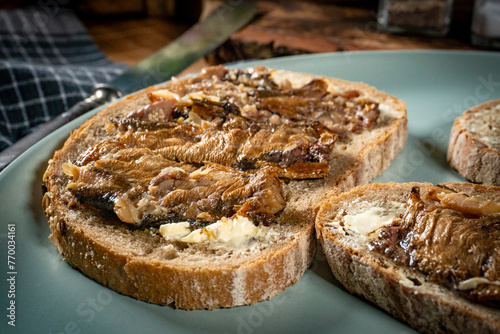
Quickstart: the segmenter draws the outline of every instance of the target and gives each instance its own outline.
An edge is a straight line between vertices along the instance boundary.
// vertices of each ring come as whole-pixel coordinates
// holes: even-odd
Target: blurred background
[[[188,71],[196,69],[204,65],[254,58],[267,58],[285,55],[350,50],[411,49],[483,49],[487,47],[471,44],[471,28],[475,0],[464,0],[444,1],[444,5],[450,7],[450,13],[439,12],[434,15],[447,15],[448,18],[435,17],[429,18],[433,9],[420,11],[422,20],[437,20],[438,26],[448,19],[445,29],[435,34],[419,31],[418,17],[412,22],[408,22],[409,18],[416,17],[414,12],[401,17],[403,24],[407,22],[408,26],[398,31],[386,29],[389,22],[381,23],[380,18],[384,10],[391,11],[391,5],[401,5],[404,1],[353,0],[349,1],[329,0],[310,1],[257,1],[259,12],[255,19],[245,28],[233,35],[231,39]],[[17,8],[23,6],[44,6],[56,12],[58,6],[71,8],[77,14],[98,46],[111,60],[131,65],[148,56],[178,36],[217,5],[218,1],[204,0],[28,0],[2,0],[0,4],[1,9]],[[425,0],[407,2],[425,3]],[[439,0],[426,2],[437,4]],[[398,21],[393,19],[393,24],[398,25]]]
[[[230,14],[232,8],[243,0],[227,0],[226,2],[211,0],[0,0],[0,105],[0,151],[37,129],[37,127],[65,111],[89,95],[96,83],[108,83],[128,67],[148,57],[175,39],[218,6],[226,6],[226,12]],[[500,0],[318,0],[314,1],[292,0],[288,1],[255,1],[258,11],[251,21],[241,29],[233,33],[226,42],[185,69],[179,75],[198,71],[204,66],[250,59],[263,59],[282,56],[315,53],[372,50],[412,50],[433,49],[456,50],[484,50],[497,51],[500,47]]]

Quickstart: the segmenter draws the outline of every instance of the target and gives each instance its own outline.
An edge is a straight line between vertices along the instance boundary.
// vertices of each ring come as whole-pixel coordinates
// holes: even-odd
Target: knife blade
[[[190,65],[219,46],[228,39],[231,34],[241,28],[250,21],[257,11],[256,5],[252,2],[243,0],[228,0],[215,9],[203,20],[197,23],[172,42],[151,56],[135,65],[116,77],[108,84],[99,84],[95,85],[91,95],[68,110],[59,115],[52,120],[40,126],[34,131],[4,150],[0,154],[0,172],[26,150],[51,133],[72,120],[99,106],[117,99],[126,94],[169,80]]]

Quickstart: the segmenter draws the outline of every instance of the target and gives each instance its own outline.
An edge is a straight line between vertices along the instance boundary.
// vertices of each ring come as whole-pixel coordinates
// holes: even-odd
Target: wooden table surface
[[[207,65],[228,62],[243,59],[270,58],[284,55],[361,50],[445,49],[478,49],[471,45],[469,37],[473,0],[455,0],[452,23],[449,33],[444,37],[432,37],[417,35],[394,35],[381,31],[376,24],[377,1],[359,1],[343,2],[322,0],[314,2],[304,1],[256,1],[259,9],[258,14],[248,25],[231,36],[229,40],[215,51],[186,69],[183,74],[197,71]],[[152,54],[188,29],[191,24],[170,18],[158,18],[136,15],[123,17],[118,16],[97,18],[85,16],[81,18],[96,43],[111,60],[132,65]],[[201,18],[217,5],[219,1],[207,0],[203,4]]]

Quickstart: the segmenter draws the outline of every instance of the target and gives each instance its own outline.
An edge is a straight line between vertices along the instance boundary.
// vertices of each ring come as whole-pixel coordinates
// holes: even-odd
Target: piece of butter
[[[206,227],[206,233],[210,240],[229,245],[233,247],[239,247],[248,242],[252,238],[256,236],[258,232],[258,227],[255,226],[252,221],[245,217],[239,215],[234,218],[224,218],[213,224]]]
[[[159,232],[166,240],[179,240],[189,235],[191,232],[189,228],[190,225],[189,222],[181,222],[179,223],[172,223],[160,225]]]
[[[208,237],[206,233],[205,234],[203,229],[198,229],[193,231],[186,236],[180,239],[181,241],[189,243],[199,243],[208,239]]]
[[[221,245],[233,247],[239,247],[249,242],[251,238],[255,237],[259,230],[248,217],[238,216],[231,218],[224,218],[206,227],[190,231],[188,222],[175,223],[165,224],[160,226],[160,234],[167,240],[176,240],[188,243],[199,243],[207,240]]]
[[[399,212],[391,212],[384,208],[378,207],[371,207],[366,211],[359,213],[355,215],[346,215],[344,218],[345,223],[347,224],[349,228],[360,234],[367,235],[381,227],[387,225],[391,223],[395,220],[399,219]]]

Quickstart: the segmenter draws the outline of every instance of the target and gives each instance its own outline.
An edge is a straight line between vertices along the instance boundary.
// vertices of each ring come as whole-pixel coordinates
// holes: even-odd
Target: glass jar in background
[[[447,34],[449,29],[453,4],[453,0],[380,0],[377,20],[381,30],[393,33],[407,33],[405,32],[417,33],[435,36],[443,36]]]
[[[473,17],[471,29],[471,40],[472,44],[481,47],[495,49],[500,49],[500,0],[476,0],[473,12]]]

